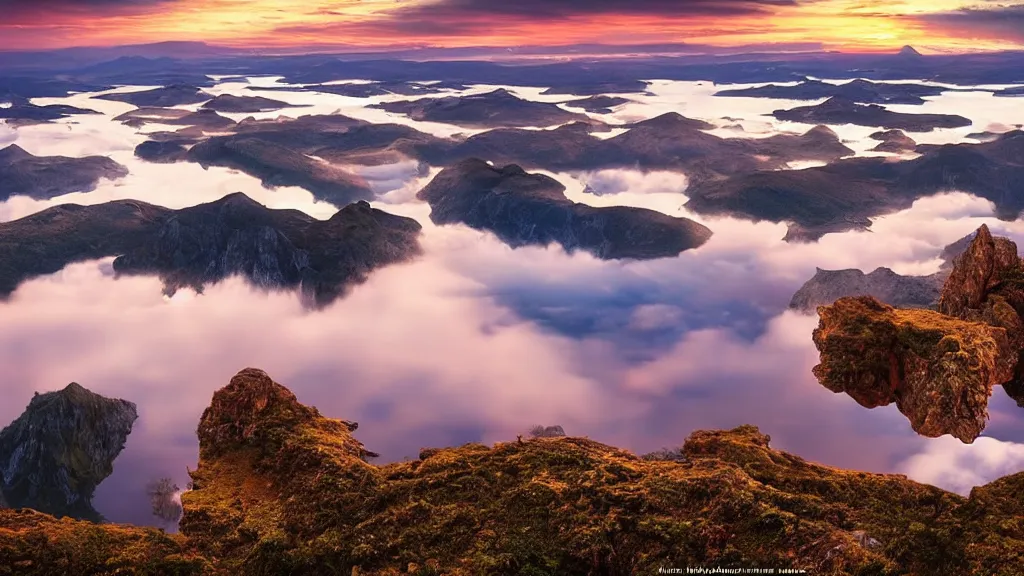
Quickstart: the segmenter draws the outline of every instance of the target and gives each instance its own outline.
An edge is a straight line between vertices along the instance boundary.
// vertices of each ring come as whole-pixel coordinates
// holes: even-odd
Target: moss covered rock
[[[139,574],[395,576],[401,574],[464,576],[567,575],[621,576],[658,573],[659,568],[695,566],[799,568],[812,574],[937,576],[948,575],[1024,576],[1024,472],[975,489],[969,499],[900,476],[847,471],[815,464],[770,447],[770,438],[754,426],[693,433],[682,446],[683,461],[646,460],[626,451],[577,437],[532,438],[489,446],[475,444],[423,451],[419,460],[376,466],[365,462],[369,452],[352,436],[356,424],[325,417],[261,371],[246,368],[215,394],[199,425],[200,460],[191,489],[184,494],[181,536],[146,529],[63,520],[29,511],[0,511],[0,574]]]
[[[821,354],[821,363],[812,370],[823,386],[837,393],[846,393],[868,409],[895,403],[919,434],[934,437],[949,433],[965,442],[972,442],[984,428],[988,419],[987,404],[993,387],[1012,378],[1012,366],[1003,361],[1010,356],[1006,331],[984,323],[963,321],[928,310],[900,310],[879,302],[870,296],[841,298],[832,305],[819,308],[820,322],[812,337]]]
[[[832,391],[847,393],[861,405],[871,408],[895,402],[917,433],[932,437],[948,434],[970,444],[988,424],[987,404],[994,387],[998,385],[1024,407],[1024,319],[1024,267],[1012,240],[993,237],[984,224],[976,232],[964,252],[956,258],[941,293],[936,312],[925,310],[897,310],[870,297],[842,298],[830,306],[818,307],[820,322],[812,337],[821,355],[821,363],[812,370],[821,384]]]
[[[857,473],[816,465],[769,447],[769,437],[750,425],[728,431],[696,432],[683,445],[684,462],[644,460],[633,454],[586,439],[570,437],[538,438],[486,446],[478,444],[424,451],[419,460],[376,467],[365,462],[366,449],[351,436],[356,425],[324,417],[258,370],[246,369],[216,394],[200,425],[201,461],[193,475],[195,489],[185,494],[182,532],[194,548],[213,559],[218,569],[234,574],[355,574],[380,576],[409,573],[462,575],[545,574],[654,574],[659,567],[693,565],[800,567],[817,574],[944,574],[947,566],[971,566],[980,550],[955,539],[961,524],[953,514],[971,501],[900,476]],[[998,509],[966,514],[993,524]],[[998,575],[1004,566],[993,559],[992,572]],[[1018,543],[1016,533],[1005,544]]]
[[[151,576],[193,576],[211,572],[212,568],[207,560],[185,551],[184,539],[155,529],[95,523],[67,518],[57,519],[49,515],[27,510],[0,510],[0,574],[26,576],[81,575],[99,576],[116,575]]]

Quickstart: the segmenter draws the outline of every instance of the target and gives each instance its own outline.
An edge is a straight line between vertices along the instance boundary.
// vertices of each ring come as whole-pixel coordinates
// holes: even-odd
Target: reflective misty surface
[[[996,221],[990,203],[959,193],[919,200],[911,209],[875,219],[871,232],[833,233],[812,244],[784,244],[786,225],[697,216],[684,212],[686,176],[674,173],[619,170],[551,175],[566,184],[569,198],[596,206],[632,205],[696,219],[716,233],[706,245],[673,258],[641,262],[602,261],[582,252],[570,256],[558,247],[510,249],[491,235],[461,226],[438,227],[429,222],[429,207],[413,197],[435,172],[422,176],[413,162],[362,170],[381,199],[373,206],[420,221],[425,255],[410,263],[386,267],[325,310],[308,311],[293,292],[262,292],[235,278],[207,288],[201,296],[185,290],[165,299],[157,277],[114,278],[110,259],[72,264],[59,273],[25,282],[0,309],[1,423],[13,421],[36,391],[56,390],[73,380],[98,393],[136,402],[140,416],[111,477],[99,487],[93,504],[111,520],[151,524],[145,482],[167,475],[183,486],[197,458],[196,425],[213,392],[244,366],[260,367],[326,415],[359,421],[358,438],[388,462],[416,456],[420,447],[507,440],[536,424],[563,426],[567,432],[641,452],[679,445],[692,430],[755,424],[771,436],[774,446],[826,464],[882,472],[897,472],[959,491],[1024,467],[1024,423],[1019,409],[997,388],[990,404],[992,422],[975,445],[918,437],[894,406],[869,410],[818,385],[810,371],[818,358],[810,336],[818,320],[785,310],[791,296],[819,267],[872,269],[883,265],[905,275],[936,272],[942,247],[986,223],[997,233],[1024,242],[1024,223]],[[18,196],[0,204],[0,221],[15,219],[66,201],[88,205],[128,197],[178,209],[241,191],[272,208],[296,208],[323,219],[337,211],[300,188],[265,189],[255,178],[224,168],[205,169],[195,164],[149,164],[133,158],[132,149],[147,136],[109,119],[132,106],[78,96],[33,101],[79,105],[104,112],[47,125],[0,129],[0,143],[15,142],[33,154],[108,155],[131,170],[123,180],[101,182],[96,190],[41,202]],[[778,131],[803,132],[809,126],[777,121],[763,114],[799,103],[753,98],[715,98],[710,83],[655,82],[651,96],[629,95],[636,101],[599,117],[616,124],[674,111],[718,124],[720,136],[761,137]],[[442,136],[468,130],[411,121],[364,105],[403,96],[360,99],[302,92],[259,92],[233,81],[209,90],[213,93],[251,93],[309,106],[255,116],[341,113],[377,122],[402,122]],[[909,135],[920,142],[955,142],[994,123],[1024,123],[1024,111],[1005,98],[992,107],[990,92],[947,94],[906,112],[951,112],[973,117],[975,127]],[[861,155],[875,145],[868,127],[833,127]],[[509,87],[521,96],[545,102],[573,99],[539,95],[540,90]],[[486,86],[441,95],[486,92]],[[148,124],[143,131],[168,129]]]

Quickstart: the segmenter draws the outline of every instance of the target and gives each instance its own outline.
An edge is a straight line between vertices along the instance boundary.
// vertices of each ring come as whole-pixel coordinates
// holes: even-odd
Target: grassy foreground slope
[[[366,462],[369,452],[352,436],[356,424],[325,417],[261,371],[250,368],[240,371],[227,386],[216,392],[199,425],[200,460],[191,491],[184,493],[181,535],[168,536],[150,529],[57,520],[33,512],[0,511],[0,573],[50,574],[399,575],[625,575],[658,573],[658,569],[701,566],[803,568],[811,574],[888,575],[977,574],[1007,576],[1024,574],[1024,474],[1016,474],[975,489],[969,499],[895,475],[872,474],[821,466],[769,447],[769,437],[752,426],[694,433],[683,443],[684,462],[654,461],[580,437],[545,438],[421,451],[418,460],[378,466]]]

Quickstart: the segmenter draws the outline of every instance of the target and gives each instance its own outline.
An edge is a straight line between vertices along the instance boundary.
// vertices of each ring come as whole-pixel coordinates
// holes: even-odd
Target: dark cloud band
[[[519,0],[512,2],[505,0],[442,0],[432,3],[405,8],[398,11],[398,15],[446,18],[462,16],[477,17],[482,15],[511,16],[542,19],[563,18],[585,15],[616,14],[683,16],[724,16],[757,13],[780,7],[799,5],[799,0]]]
[[[917,19],[929,24],[936,25],[946,30],[957,30],[957,36],[968,37],[975,37],[980,36],[1020,42],[1024,40],[1024,3],[1013,5],[1004,5],[987,9],[978,8],[964,9],[956,11],[918,16]]]

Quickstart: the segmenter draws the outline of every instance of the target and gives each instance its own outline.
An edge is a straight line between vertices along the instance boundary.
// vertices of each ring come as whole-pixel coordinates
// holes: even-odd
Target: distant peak
[[[634,127],[656,127],[676,129],[689,129],[704,130],[713,129],[714,126],[704,121],[690,118],[673,111],[634,124]]]
[[[85,388],[76,382],[70,382],[61,392],[68,393],[75,393],[75,394],[87,392]]]
[[[264,206],[261,204],[242,192],[234,192],[229,194],[228,194],[219,200],[214,202],[218,204],[233,204],[238,205],[238,204],[258,206]]]
[[[16,144],[12,144],[0,150],[0,161],[6,161],[8,162],[19,159],[32,157],[32,154],[31,154]]]
[[[907,45],[902,47],[898,53],[898,55],[903,56],[920,57],[923,55],[910,45]]]
[[[838,137],[837,133],[828,126],[819,124],[808,130],[804,135],[820,135],[832,137]]]

